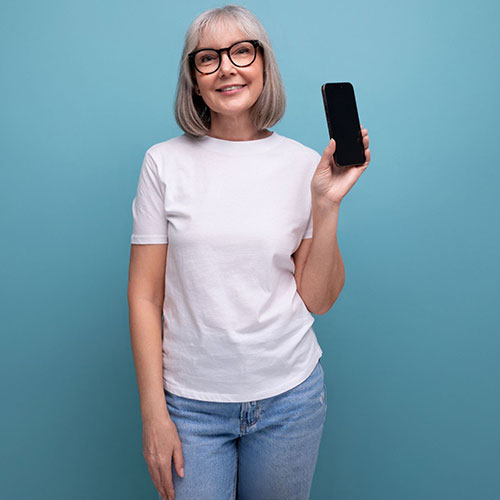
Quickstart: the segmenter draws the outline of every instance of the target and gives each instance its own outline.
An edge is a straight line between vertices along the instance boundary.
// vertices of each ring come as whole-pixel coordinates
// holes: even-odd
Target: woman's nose
[[[221,54],[221,63],[220,70],[224,73],[226,73],[232,70],[234,71],[235,67],[232,63],[228,56],[227,52],[225,52]]]

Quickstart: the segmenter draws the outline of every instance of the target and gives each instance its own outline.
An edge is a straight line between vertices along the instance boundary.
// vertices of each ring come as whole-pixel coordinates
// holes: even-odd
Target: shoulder
[[[177,164],[182,164],[186,156],[192,154],[192,149],[195,143],[195,139],[185,133],[176,137],[153,144],[146,151],[144,157],[144,161],[150,168],[155,170],[161,178],[165,177],[171,166]]]
[[[186,134],[183,134],[176,137],[154,144],[147,149],[146,156],[150,156],[154,161],[160,161],[169,155],[183,152],[189,149],[193,144],[194,139]]]
[[[316,165],[320,160],[322,155],[320,154],[314,149],[294,139],[282,135],[283,143],[289,152],[293,154],[295,158],[299,159],[303,159],[306,163],[310,162]]]

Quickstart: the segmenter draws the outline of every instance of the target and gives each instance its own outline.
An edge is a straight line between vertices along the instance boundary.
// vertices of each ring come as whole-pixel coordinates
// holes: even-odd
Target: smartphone
[[[352,84],[348,82],[341,82],[339,83],[326,83],[321,87],[326,116],[330,137],[334,139],[336,143],[336,149],[333,156],[337,165],[344,167],[363,165],[366,161],[362,136],[354,92]]]

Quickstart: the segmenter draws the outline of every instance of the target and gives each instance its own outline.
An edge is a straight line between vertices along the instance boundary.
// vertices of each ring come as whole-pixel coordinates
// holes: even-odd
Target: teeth
[[[235,89],[243,87],[243,85],[239,85],[241,86],[234,86],[221,89],[221,91],[226,91]]]

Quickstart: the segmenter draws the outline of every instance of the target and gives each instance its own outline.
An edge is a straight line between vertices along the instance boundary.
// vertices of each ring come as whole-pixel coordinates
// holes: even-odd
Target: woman
[[[201,13],[188,30],[182,57],[175,109],[176,120],[185,134],[152,146],[146,152],[133,205],[133,229],[128,291],[131,337],[143,422],[143,453],[160,498],[219,500],[229,499],[292,500],[309,498],[327,407],[320,348],[312,328],[313,314],[327,313],[344,285],[344,269],[336,238],[339,203],[369,164],[368,133],[362,130],[368,163],[359,168],[341,169],[332,164],[335,141],[330,141],[322,156],[308,147],[269,130],[285,113],[285,92],[269,39],[260,22],[247,9],[231,5]]]

